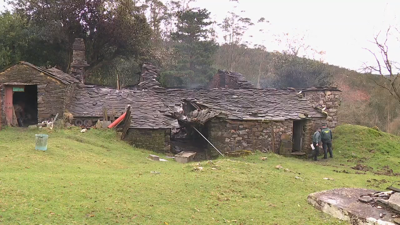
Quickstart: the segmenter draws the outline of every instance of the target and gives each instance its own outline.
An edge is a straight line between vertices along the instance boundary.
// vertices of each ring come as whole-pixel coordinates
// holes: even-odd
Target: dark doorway
[[[208,142],[194,129],[192,125],[188,124],[182,125],[181,126],[177,132],[173,132],[171,139],[171,145],[172,149],[171,149],[174,154],[178,153],[182,151],[196,152],[194,159],[194,161],[200,161],[208,159],[209,157],[207,153]],[[199,126],[195,128],[200,132],[201,132],[203,136],[207,138],[207,126]]]
[[[299,120],[297,121],[293,121],[293,152],[299,152],[302,150],[302,146],[304,135],[304,129],[305,121]]]
[[[13,92],[13,104],[18,123],[18,125],[22,127],[26,127],[30,125],[34,125],[38,123],[38,116],[37,93],[37,85],[27,85],[22,88],[16,88]]]

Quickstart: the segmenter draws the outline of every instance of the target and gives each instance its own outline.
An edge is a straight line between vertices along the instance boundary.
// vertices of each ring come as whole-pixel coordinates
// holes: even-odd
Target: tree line
[[[0,71],[20,61],[27,61],[39,66],[47,67],[56,66],[67,73],[72,59],[72,45],[75,38],[84,38],[86,47],[86,57],[90,66],[87,71],[87,81],[94,84],[116,86],[116,77],[118,76],[122,86],[133,85],[137,83],[141,65],[145,62],[153,63],[161,69],[160,82],[167,87],[183,87],[192,88],[205,87],[218,68],[242,73],[258,87],[298,87],[321,86],[332,84],[332,73],[326,65],[317,61],[298,56],[296,51],[289,51],[293,46],[281,53],[266,52],[266,43],[254,45],[245,36],[248,29],[256,24],[269,24],[265,18],[261,18],[256,22],[241,16],[239,12],[234,11],[227,14],[224,20],[219,23],[211,19],[210,13],[207,9],[190,7],[192,0],[178,1],[143,0],[84,0],[12,0],[8,2],[12,7],[11,12],[3,12],[0,16]],[[259,36],[268,35],[266,31],[260,30]]]

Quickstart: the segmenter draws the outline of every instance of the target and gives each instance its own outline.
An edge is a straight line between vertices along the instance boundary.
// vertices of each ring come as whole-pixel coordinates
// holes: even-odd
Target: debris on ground
[[[165,162],[169,161],[168,160],[160,158],[160,157],[156,155],[150,154],[148,157],[149,160],[158,161]]]
[[[160,159],[160,157],[159,156],[150,154],[148,158],[154,160],[155,161],[159,161]]]
[[[83,133],[87,132],[87,129],[85,128],[83,129],[79,132]]]
[[[283,166],[279,165],[278,165],[274,168],[279,169],[283,169]]]
[[[192,152],[186,151],[188,152],[183,151],[175,155],[175,160],[180,163],[187,163],[193,160],[193,159],[196,154],[196,152]]]
[[[198,166],[200,167],[194,167],[194,170],[197,171],[201,171],[205,168]]]
[[[263,161],[267,160],[267,157],[261,157],[262,162]]]
[[[332,178],[322,178],[325,180],[335,180]]]

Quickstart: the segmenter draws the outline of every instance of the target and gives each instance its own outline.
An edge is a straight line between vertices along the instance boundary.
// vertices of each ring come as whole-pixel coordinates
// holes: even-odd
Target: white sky
[[[326,53],[323,57],[324,61],[334,65],[357,70],[361,68],[364,62],[373,62],[373,56],[363,48],[373,48],[370,42],[377,33],[382,30],[382,38],[390,24],[394,27],[399,24],[399,18],[395,15],[400,9],[400,1],[396,0],[277,0],[239,0],[238,8],[245,11],[241,16],[250,17],[255,23],[261,16],[271,22],[267,25],[262,28],[268,31],[264,37],[256,32],[250,33],[253,35],[252,42],[259,43],[264,39],[268,41],[264,42],[268,51],[272,51],[276,50],[281,51],[284,46],[277,44],[276,37],[286,33],[293,37],[300,37],[304,36],[306,44],[320,51],[325,51]],[[228,11],[232,11],[235,3],[224,0],[198,0],[193,6],[206,7],[217,21],[221,21],[226,16]],[[392,60],[400,59],[400,41],[395,41],[390,43],[391,47],[391,56]],[[252,30],[259,31],[258,27]]]
[[[400,28],[399,18],[395,15],[400,9],[400,1],[396,0],[239,0],[239,4],[225,0],[198,0],[190,6],[206,8],[210,11],[214,20],[221,22],[228,12],[234,10],[243,16],[251,18],[255,23],[259,18],[263,17],[271,23],[262,27],[255,27],[248,31],[248,41],[259,44],[263,41],[268,51],[281,50],[285,47],[275,40],[284,33],[289,33],[290,37],[296,38],[304,36],[306,44],[317,50],[326,52],[322,59],[327,63],[359,71],[364,62],[373,63],[373,56],[362,48],[373,48],[370,42],[378,32],[382,30],[382,37],[389,25]],[[389,42],[391,60],[400,61],[400,41],[394,40]],[[0,11],[5,8],[4,0],[0,0]],[[261,35],[258,31],[260,29],[266,30],[265,35]],[[232,7],[237,4],[236,10]]]

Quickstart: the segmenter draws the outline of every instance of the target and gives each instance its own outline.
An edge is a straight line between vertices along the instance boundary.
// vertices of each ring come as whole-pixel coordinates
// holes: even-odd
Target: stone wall
[[[130,128],[128,131],[124,141],[126,141],[130,144],[136,147],[150,150],[161,153],[166,153],[170,152],[170,141],[171,129],[144,129]]]
[[[265,152],[269,151],[272,152],[279,153],[279,148],[282,135],[287,135],[291,140],[293,127],[293,121],[243,121],[233,120],[213,119],[207,123],[209,140],[222,152],[227,152],[239,150],[259,150]],[[211,155],[216,157],[216,151],[210,148]]]
[[[324,110],[327,114],[327,118],[326,119],[328,127],[333,128],[337,127],[338,121],[338,109],[341,103],[340,91],[334,90],[335,91],[325,90],[316,90],[314,91],[307,91],[303,92],[306,99],[311,103],[314,108],[318,108],[320,109],[327,108]]]
[[[64,110],[64,105],[65,93],[67,85],[64,84],[55,79],[48,76],[26,65],[18,64],[0,73],[0,84],[8,83],[9,84],[13,83],[17,84],[25,83],[23,84],[37,85],[38,117],[38,122],[54,117],[58,112],[61,116]],[[5,86],[4,84],[1,93],[2,99],[5,99]],[[3,113],[2,118],[3,124],[6,124],[5,113]],[[1,108],[4,110],[4,100]]]
[[[245,89],[254,88],[254,87],[251,83],[246,80],[242,74],[234,72],[226,71],[219,70],[214,76],[210,83],[209,82],[208,88],[220,88],[241,89]]]
[[[75,97],[75,93],[77,86],[76,84],[70,84],[72,85],[68,85],[65,90],[65,94],[64,107],[64,111],[70,108],[71,105],[73,100],[73,97]]]

